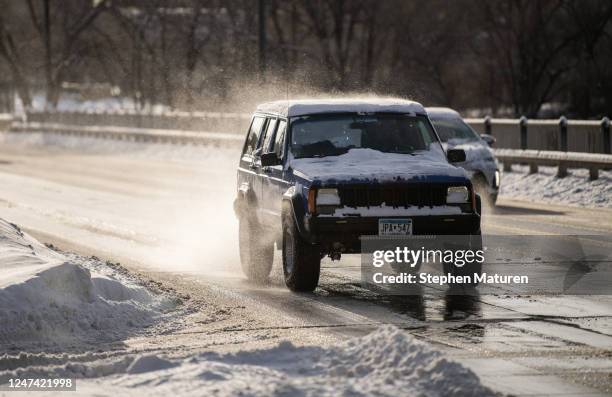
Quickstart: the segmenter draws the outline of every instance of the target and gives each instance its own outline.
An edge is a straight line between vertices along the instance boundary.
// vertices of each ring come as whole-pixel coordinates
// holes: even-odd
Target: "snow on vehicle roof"
[[[452,119],[461,118],[460,114],[456,111],[450,108],[444,107],[426,107],[426,111],[430,119]]]
[[[288,117],[326,113],[349,113],[356,112],[373,113],[377,112],[400,113],[413,113],[426,114],[424,107],[419,103],[407,100],[392,98],[380,98],[364,99],[356,98],[354,99],[318,99],[296,100],[287,100],[277,101],[260,104],[257,108],[257,112],[270,113]]]

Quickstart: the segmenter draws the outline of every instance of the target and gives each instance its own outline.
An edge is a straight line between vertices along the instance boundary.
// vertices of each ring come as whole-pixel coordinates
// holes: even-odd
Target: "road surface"
[[[516,395],[607,395],[612,392],[612,296],[532,296],[490,295],[471,298],[451,296],[380,296],[359,287],[359,257],[349,256],[338,262],[324,261],[320,286],[314,294],[292,294],[282,284],[278,253],[269,285],[249,284],[240,272],[237,250],[237,224],[231,208],[238,155],[235,150],[173,145],[152,145],[72,138],[71,144],[41,144],[40,139],[8,139],[0,144],[0,217],[18,224],[39,239],[65,249],[122,263],[127,269],[188,296],[193,309],[180,326],[162,334],[134,337],[122,342],[126,350],[170,351],[176,355],[209,349],[221,351],[266,346],[288,338],[297,344],[323,344],[367,333],[382,324],[394,324],[448,352],[454,358],[471,367],[491,388]],[[484,217],[484,232],[492,234],[581,234],[612,235],[612,210],[566,207],[500,198],[497,211]]]

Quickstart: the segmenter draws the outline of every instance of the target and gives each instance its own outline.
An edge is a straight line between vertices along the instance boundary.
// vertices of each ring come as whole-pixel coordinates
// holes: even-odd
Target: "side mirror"
[[[466,154],[464,150],[462,149],[449,149],[447,152],[447,158],[450,163],[457,163],[464,162],[466,159]]]
[[[486,142],[488,146],[492,147],[495,143],[496,142],[496,138],[494,136],[487,134],[480,134],[481,139]]]
[[[282,163],[275,152],[268,152],[270,153],[265,153],[261,155],[261,165],[264,167],[278,165]]]

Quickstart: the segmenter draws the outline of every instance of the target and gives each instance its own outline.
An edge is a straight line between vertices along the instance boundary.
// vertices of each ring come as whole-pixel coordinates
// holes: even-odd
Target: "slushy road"
[[[320,287],[314,294],[293,294],[283,286],[278,252],[269,286],[254,285],[246,281],[239,268],[237,242],[237,223],[232,211],[238,154],[236,150],[159,144],[125,143],[92,139],[56,137],[50,145],[39,134],[19,136],[0,136],[0,217],[18,224],[40,240],[72,251],[120,262],[132,271],[144,274],[196,299],[209,311],[218,311],[217,321],[188,321],[174,333],[137,338],[124,342],[133,349],[224,350],[259,346],[289,338],[295,343],[327,343],[350,336],[365,334],[381,324],[394,324],[441,348],[479,373],[484,383],[496,389],[517,395],[606,395],[612,392],[612,296],[515,296],[503,294],[470,298],[424,294],[410,297],[378,295],[360,288],[359,256],[347,256],[337,263],[324,259]],[[575,208],[502,199],[495,214],[485,214],[483,232],[493,234],[612,235],[612,210]]]

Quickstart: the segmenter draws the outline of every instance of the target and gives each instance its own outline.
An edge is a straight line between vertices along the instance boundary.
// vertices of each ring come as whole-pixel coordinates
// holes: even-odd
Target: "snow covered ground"
[[[502,175],[501,184],[501,196],[534,201],[546,202],[565,205],[575,205],[589,207],[612,207],[612,171],[600,171],[599,180],[589,181],[589,174],[587,169],[570,169],[567,178],[556,178],[557,167],[539,167],[538,173],[529,174],[529,166],[514,165],[511,172],[506,172]]]
[[[250,285],[240,273],[235,243],[235,219],[231,207],[235,186],[236,149],[121,141],[47,134],[13,133],[0,135],[1,216],[48,236],[57,236],[57,244],[71,243],[85,252],[129,264],[130,258],[147,266],[146,276],[191,298],[171,314],[153,308],[152,318],[170,319],[142,329],[148,323],[120,326],[104,332],[88,327],[67,330],[61,345],[39,332],[28,340],[15,336],[0,354],[0,384],[9,376],[77,376],[77,395],[205,394],[281,395],[370,394],[380,388],[380,394],[450,395],[449,386],[459,394],[475,379],[467,370],[449,360],[449,355],[476,372],[484,384],[515,395],[594,395],[592,387],[609,394],[610,301],[610,297],[536,297],[483,296],[478,305],[466,305],[462,300],[424,298],[420,303],[392,298],[379,300],[353,287],[350,280],[359,280],[359,262],[347,256],[347,266],[324,265],[321,294],[311,298],[286,292],[279,266],[269,286]],[[573,208],[547,213],[548,205],[512,206],[506,200],[500,206],[500,212],[489,217],[489,230],[503,230],[509,222],[514,233],[537,232],[571,234],[576,230],[609,230],[608,211]],[[99,260],[50,251],[9,228],[23,255],[56,256],[89,270],[94,287],[101,273],[127,287],[143,286]],[[21,277],[27,281],[48,265],[41,259]],[[152,308],[137,299],[133,302],[104,298],[97,292],[100,301]],[[396,324],[409,330],[383,329],[370,336],[363,336],[380,324]],[[433,390],[415,380],[421,377],[440,386]],[[112,343],[87,338],[97,332]],[[72,307],[88,307],[77,296]],[[33,306],[33,313],[45,313],[46,306]],[[2,258],[0,275],[10,271]],[[475,383],[473,394],[486,393]],[[9,246],[3,238],[0,253]],[[13,268],[11,277],[16,280],[19,272]],[[445,383],[451,377],[456,384]]]
[[[209,159],[217,153],[225,156],[228,152],[236,155],[230,161],[237,161],[240,148],[229,150],[223,150],[201,146],[146,142],[125,141],[83,136],[73,136],[50,133],[30,132],[19,132],[17,133],[0,133],[0,144],[4,143],[17,145],[26,150],[29,146],[36,147],[42,147],[51,152],[55,151],[60,152],[71,150],[85,154],[119,154],[128,156],[132,158],[148,158],[155,157],[163,160],[182,161],[187,160],[192,161],[205,158]]]
[[[51,250],[20,230],[17,226],[0,219],[0,354],[23,351],[59,351],[82,348],[91,343],[109,342],[124,339],[130,332],[149,326],[175,305],[169,297],[154,294],[96,258],[84,258]]]
[[[394,396],[400,391],[408,395],[446,396],[483,396],[496,394],[481,384],[477,374],[430,345],[393,326],[385,326],[366,336],[350,339],[332,346],[296,346],[289,342],[281,342],[269,348],[221,354],[209,351],[170,358],[172,351],[164,351],[163,345],[154,353],[137,354],[129,351],[112,353],[101,348],[104,342],[116,341],[159,320],[175,306],[170,297],[153,293],[138,284],[134,278],[95,258],[86,258],[50,249],[20,230],[17,226],[0,219],[0,354],[0,384],[6,383],[9,378],[62,377],[77,378],[77,395],[195,395],[306,396],[365,395]],[[83,354],[64,354],[75,349]]]
[[[198,395],[233,396],[336,396],[340,395],[379,396],[413,395],[434,396],[493,396],[498,394],[482,384],[479,378],[472,370],[448,357],[430,345],[393,326],[384,326],[365,336],[351,339],[331,347],[308,346],[295,346],[290,342],[282,342],[273,347],[258,350],[221,354],[206,352],[179,359],[170,359],[158,354],[147,354],[99,360],[87,363],[71,362],[67,364],[33,368],[28,371],[14,371],[21,377],[77,377],[77,395],[113,396],[117,395],[184,396]]]
[[[417,340],[406,332],[392,326],[385,326],[363,337],[350,339],[335,346],[327,347],[308,346],[298,347],[288,342],[283,342],[272,348],[228,354],[205,353],[179,360],[169,360],[155,355],[139,356],[129,363],[122,372],[103,379],[76,383],[85,390],[98,390],[98,395],[133,395],[140,394],[165,396],[172,393],[180,395],[255,396],[318,396],[363,395],[394,396],[398,395],[455,396],[486,396],[496,394],[481,384],[475,373],[461,364],[448,358],[430,345]]]

